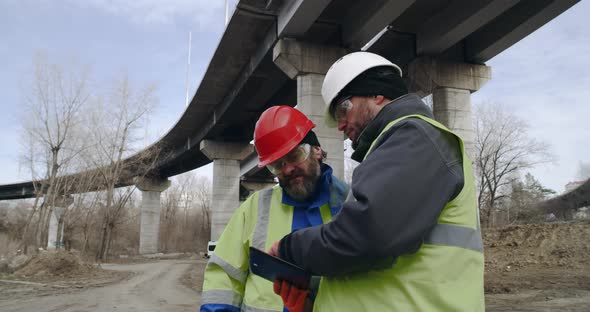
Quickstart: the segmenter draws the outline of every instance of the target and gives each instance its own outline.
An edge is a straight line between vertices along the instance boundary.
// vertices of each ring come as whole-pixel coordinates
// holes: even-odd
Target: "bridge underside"
[[[150,175],[165,178],[203,166],[211,162],[200,149],[200,141],[205,140],[232,142],[251,142],[255,122],[261,112],[272,105],[283,104],[294,106],[297,102],[297,81],[289,77],[274,63],[273,50],[279,39],[292,38],[302,42],[346,49],[350,51],[359,49],[380,33],[367,50],[384,56],[405,69],[417,59],[426,56],[451,62],[481,64],[503,51],[577,3],[580,0],[514,0],[504,1],[482,0],[379,0],[366,2],[350,0],[315,1],[311,0],[240,0],[230,20],[191,103],[173,128],[159,141],[147,149],[163,149],[161,160]],[[0,200],[33,197],[32,181],[0,186]],[[122,177],[119,186],[130,185],[136,172],[132,172]],[[259,171],[253,174],[267,174]]]
[[[580,0],[509,0],[505,1],[483,0],[379,0],[373,1],[331,0],[241,0],[229,22],[199,86],[188,107],[174,127],[159,141],[147,148],[147,152],[159,149],[159,161],[148,177],[158,181],[214,162],[214,166],[233,173],[223,178],[231,182],[218,183],[219,174],[214,174],[213,184],[232,191],[213,190],[221,196],[214,197],[212,206],[237,207],[240,194],[243,198],[252,191],[274,181],[267,169],[257,169],[255,153],[232,155],[207,152],[203,147],[204,142],[245,146],[251,141],[256,120],[265,109],[278,104],[297,106],[316,122],[321,142],[333,158],[329,160],[334,167],[343,166],[342,136],[322,127],[318,107],[324,107],[318,94],[323,76],[335,56],[360,49],[369,43],[367,50],[382,55],[402,67],[407,81],[412,90],[425,94],[433,94],[435,118],[462,135],[469,148],[472,142],[470,96],[491,78],[491,71],[484,63],[571,7]],[[0,186],[0,200],[33,197],[35,193],[32,182]],[[137,173],[132,170],[120,179],[119,186],[131,185]],[[225,209],[217,223],[221,226],[230,212]],[[136,161],[140,153],[124,161]],[[222,193],[232,195],[225,198]]]

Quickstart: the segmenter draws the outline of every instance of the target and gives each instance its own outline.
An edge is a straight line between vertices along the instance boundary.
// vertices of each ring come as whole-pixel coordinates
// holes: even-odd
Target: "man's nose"
[[[295,165],[291,163],[285,163],[282,170],[283,174],[288,175],[292,174],[295,168]]]

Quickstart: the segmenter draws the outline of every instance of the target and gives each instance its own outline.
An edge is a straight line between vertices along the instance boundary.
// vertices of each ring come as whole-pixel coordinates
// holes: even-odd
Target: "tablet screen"
[[[301,268],[281,259],[270,255],[260,250],[250,246],[250,269],[252,273],[262,277],[270,281],[279,280],[285,280],[299,288],[308,288],[311,275]]]

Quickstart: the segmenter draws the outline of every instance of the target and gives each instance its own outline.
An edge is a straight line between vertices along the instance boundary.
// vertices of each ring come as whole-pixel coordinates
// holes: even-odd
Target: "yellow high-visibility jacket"
[[[408,118],[419,118],[441,130],[457,137],[461,148],[463,162],[464,186],[456,197],[445,205],[435,226],[424,239],[423,243],[416,253],[399,256],[394,264],[389,269],[369,271],[341,277],[323,278],[320,285],[319,292],[315,300],[314,311],[459,311],[476,312],[485,310],[483,282],[484,272],[484,261],[483,250],[476,199],[475,187],[471,163],[465,152],[462,140],[448,129],[436,121],[421,115],[407,115],[390,122],[373,142],[377,142],[380,136],[401,120]],[[373,145],[367,154],[371,153]]]
[[[235,212],[227,225],[218,242],[214,253],[208,262],[205,272],[202,297],[201,311],[283,311],[283,303],[279,295],[274,294],[272,283],[258,276],[249,273],[249,247],[252,246],[265,251],[269,249],[274,242],[291,232],[294,207],[282,203],[282,187],[275,187],[254,193]],[[349,189],[347,185],[332,176],[332,182],[330,186],[330,201],[319,208],[323,224],[331,221],[333,216],[330,207],[340,206],[346,197]]]

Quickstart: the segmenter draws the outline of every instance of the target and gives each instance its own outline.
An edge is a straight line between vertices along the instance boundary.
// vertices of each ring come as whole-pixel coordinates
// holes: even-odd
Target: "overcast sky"
[[[29,175],[24,168],[19,168],[20,130],[19,113],[27,83],[31,76],[34,54],[44,51],[52,62],[65,63],[74,58],[79,64],[90,64],[98,87],[125,72],[137,84],[155,82],[158,87],[159,104],[150,121],[147,143],[152,143],[168,131],[184,111],[188,45],[188,32],[192,30],[192,43],[189,91],[193,95],[224,30],[224,1],[220,0],[84,0],[0,0],[0,89],[2,113],[0,117],[0,184],[27,180]],[[545,186],[561,192],[567,182],[575,180],[579,164],[590,160],[590,27],[586,20],[590,14],[590,2],[583,1],[487,63],[493,70],[493,79],[474,95],[471,101],[475,104],[485,102],[502,104],[529,123],[529,136],[549,143],[556,158],[555,163],[540,166],[531,171]],[[199,173],[211,175],[211,169],[208,165]],[[232,7],[237,0],[230,0]]]

